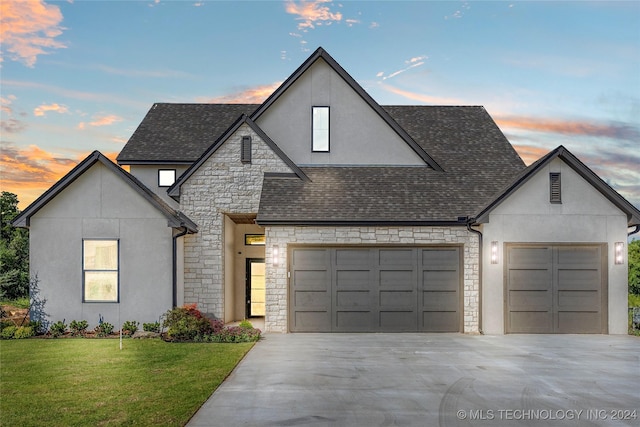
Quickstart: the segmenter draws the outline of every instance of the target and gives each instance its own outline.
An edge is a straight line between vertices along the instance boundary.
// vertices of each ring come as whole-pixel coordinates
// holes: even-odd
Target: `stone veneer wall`
[[[287,244],[311,244],[334,245],[347,244],[370,245],[392,245],[396,244],[415,245],[444,244],[463,244],[463,262],[464,266],[463,289],[463,325],[465,333],[479,333],[479,252],[478,235],[462,227],[318,227],[275,226],[266,228],[266,305],[265,330],[273,332],[288,332],[288,273]],[[279,249],[278,265],[274,265],[273,248],[276,244]]]
[[[223,318],[224,312],[224,214],[229,213],[257,213],[264,175],[265,172],[282,172],[291,173],[292,171],[248,125],[243,124],[225,143],[221,145],[181,187],[180,196],[180,209],[198,225],[199,230],[197,234],[185,236],[184,249],[184,303],[196,303],[201,311],[219,318]],[[252,136],[252,163],[242,163],[240,159],[241,143],[242,136]]]

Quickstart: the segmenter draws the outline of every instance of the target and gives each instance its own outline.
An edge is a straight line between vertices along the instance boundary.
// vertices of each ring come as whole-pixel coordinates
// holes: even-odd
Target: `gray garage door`
[[[459,332],[461,323],[461,251],[459,247],[418,248],[409,247],[378,248],[374,247],[298,247],[290,250],[290,281],[289,316],[290,330],[296,332],[406,332],[411,331],[440,332]]]
[[[513,245],[507,245],[507,269],[506,332],[511,333],[606,333],[607,315],[605,272],[606,268],[605,251],[603,245],[570,245],[564,246],[542,245]]]

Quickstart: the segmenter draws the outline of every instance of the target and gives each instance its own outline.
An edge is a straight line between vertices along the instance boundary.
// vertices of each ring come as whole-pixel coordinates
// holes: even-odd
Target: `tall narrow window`
[[[176,177],[176,169],[159,169],[158,172],[158,187],[169,187],[175,183]]]
[[[329,107],[325,106],[326,107],[312,107],[312,151],[317,152],[329,152]]]
[[[119,251],[118,240],[83,240],[83,302],[118,302],[119,268]]]
[[[561,203],[561,173],[550,173],[550,203]]]
[[[242,137],[241,146],[241,162],[246,163],[251,163],[251,157],[252,149],[251,145],[252,139],[251,141],[251,136],[244,136]]]

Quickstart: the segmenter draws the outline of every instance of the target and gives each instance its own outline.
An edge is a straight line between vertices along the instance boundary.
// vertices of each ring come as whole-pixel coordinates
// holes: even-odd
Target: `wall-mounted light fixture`
[[[272,255],[273,253],[273,263],[274,265],[278,265],[279,263],[279,247],[276,245],[274,245]]]
[[[614,245],[614,250],[615,264],[619,265],[624,264],[624,258],[625,260],[624,253],[624,242],[616,242]]]
[[[491,264],[497,264],[498,262],[498,242],[496,241],[492,241],[491,244]]]

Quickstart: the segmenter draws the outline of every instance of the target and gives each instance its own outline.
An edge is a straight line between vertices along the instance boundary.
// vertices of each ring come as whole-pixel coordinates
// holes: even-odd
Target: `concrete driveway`
[[[455,334],[268,334],[254,348],[190,421],[189,426],[465,426],[640,426],[640,338],[624,336],[584,335],[532,335],[474,336]]]

